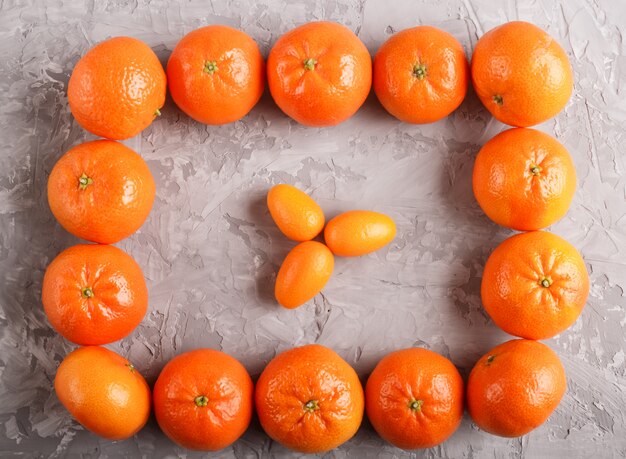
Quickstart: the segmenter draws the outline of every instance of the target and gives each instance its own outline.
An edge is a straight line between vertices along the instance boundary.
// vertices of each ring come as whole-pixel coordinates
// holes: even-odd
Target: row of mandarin
[[[540,229],[555,222],[567,212],[574,192],[575,174],[571,158],[562,145],[548,135],[530,129],[518,128],[505,131],[486,143],[476,158],[473,183],[476,198],[489,217],[505,226],[524,231],[505,240],[490,254],[484,267],[481,284],[481,299],[484,308],[495,324],[509,334],[523,338],[529,343],[554,337],[574,324],[584,308],[589,292],[589,279],[584,260],[575,247],[561,237]],[[512,355],[510,350],[496,348],[490,352],[489,357],[473,369],[468,378],[468,390],[475,394],[467,399],[468,412],[479,427],[497,435],[516,436],[529,413],[550,413],[558,406],[567,386],[563,367],[557,355],[553,353],[551,366],[529,354]],[[520,394],[528,394],[525,406],[513,404]],[[507,365],[512,378],[501,379],[502,368]],[[546,410],[549,399],[552,407]]]
[[[472,179],[475,198],[488,217],[500,225],[523,232],[508,238],[491,253],[484,267],[481,284],[481,299],[484,308],[496,325],[509,334],[523,338],[527,348],[540,348],[536,340],[552,338],[569,328],[580,316],[589,295],[589,279],[584,260],[574,246],[558,236],[542,230],[560,220],[568,211],[576,189],[576,174],[573,160],[563,145],[547,134],[529,128],[519,127],[501,132],[483,146],[476,157]],[[558,405],[567,387],[564,369],[557,355],[550,350],[550,364],[530,352],[515,354],[505,344],[493,350],[475,366],[468,378],[468,412],[480,428],[501,436],[517,436],[530,416],[543,411],[543,421]],[[518,62],[526,61],[547,71],[522,72],[513,65],[507,78],[510,82],[523,81],[530,87],[557,90],[542,102],[551,109],[552,116],[559,112],[569,98],[573,84],[570,70],[561,48],[546,35],[516,36],[503,27],[483,36],[475,48],[473,62],[492,61],[501,52],[504,43]],[[518,98],[513,102],[518,108],[535,103],[532,99]],[[494,95],[495,104],[501,107],[503,100]],[[525,126],[514,119],[505,122],[519,126]],[[525,400],[523,406],[515,402],[521,399]],[[502,379],[503,370],[510,376]]]
[[[523,232],[506,239],[490,255],[484,268],[481,291],[483,305],[496,324],[508,333],[528,339],[548,339],[564,331],[574,323],[582,312],[589,292],[589,280],[584,261],[574,246],[558,236],[543,230],[565,216],[571,204],[576,189],[576,173],[572,158],[563,145],[547,134],[529,128],[513,128],[498,134],[483,146],[476,157],[473,174],[473,188],[476,199],[488,217],[500,225]]]
[[[81,347],[69,354],[60,365],[55,380],[55,388],[61,401],[84,427],[108,439],[119,440],[130,437],[143,428],[149,418],[152,404],[158,425],[169,438],[179,445],[193,450],[216,451],[228,447],[247,431],[255,408],[262,427],[272,439],[293,450],[306,453],[320,453],[336,448],[356,435],[365,413],[378,434],[391,444],[404,449],[430,448],[440,444],[449,438],[460,425],[465,405],[480,408],[475,419],[485,430],[497,433],[500,427],[497,423],[489,424],[489,416],[500,418],[505,415],[482,403],[482,391],[490,382],[489,372],[498,371],[500,386],[513,385],[519,379],[533,376],[519,360],[530,359],[543,369],[541,384],[552,389],[540,399],[533,398],[533,393],[511,390],[517,396],[506,407],[506,412],[524,412],[524,419],[509,418],[507,436],[520,436],[540,425],[558,405],[565,389],[565,372],[556,354],[545,345],[531,340],[512,340],[496,347],[477,361],[466,389],[459,371],[449,359],[427,349],[412,348],[391,352],[380,361],[369,376],[364,388],[353,368],[335,352],[321,345],[306,345],[283,352],[268,363],[255,384],[242,364],[222,351],[199,349],[178,355],[164,366],[152,390],[131,363],[112,351],[98,346]]]
[[[551,118],[565,106],[572,89],[572,74],[564,51],[551,37],[534,25],[519,21],[505,24],[485,34],[476,44],[470,70],[462,45],[448,33],[433,27],[421,26],[398,32],[382,45],[372,60],[367,49],[354,33],[342,25],[331,22],[308,23],[289,31],[277,40],[269,54],[266,65],[256,43],[244,32],[221,25],[208,26],[192,31],[181,39],[169,57],[166,75],[157,57],[144,42],[128,37],[115,37],[96,45],[77,64],[69,81],[68,94],[70,108],[79,124],[96,135],[115,140],[130,138],[143,130],[161,113],[167,86],[173,99],[180,109],[199,122],[215,125],[236,121],[246,115],[260,99],[267,81],[272,97],[283,112],[302,124],[310,126],[331,126],[341,123],[353,115],[365,101],[372,87],[385,109],[400,120],[411,123],[430,123],[446,117],[460,105],[466,95],[470,78],[481,101],[498,120],[514,126],[531,126]],[[533,75],[550,73],[545,85],[533,85]],[[536,52],[542,52],[542,60],[534,59]],[[540,43],[534,51],[528,42]]]
[[[137,153],[120,143],[108,139],[82,143],[66,152],[55,165],[49,176],[47,191],[49,206],[56,219],[67,231],[81,238],[99,244],[79,244],[64,250],[47,266],[42,285],[42,303],[49,322],[56,331],[71,342],[89,346],[78,348],[65,357],[57,371],[54,383],[55,391],[60,401],[79,422],[99,435],[113,439],[127,438],[147,422],[151,404],[150,389],[143,378],[127,360],[107,349],[89,345],[110,343],[121,339],[131,333],[143,319],[148,309],[148,289],[140,266],[125,252],[111,245],[133,234],[144,222],[151,210],[155,196],[155,182],[146,162]],[[131,40],[126,53],[132,64],[115,62],[115,55],[86,55],[78,64],[68,91],[73,113],[77,119],[91,109],[83,104],[93,103],[95,91],[87,85],[103,85],[111,74],[103,73],[96,80],[86,81],[86,68],[97,66],[114,67],[134,65],[148,77],[162,70],[153,52],[143,44]],[[133,86],[135,95],[147,87],[131,74],[128,87],[119,88],[116,100],[101,99],[96,109],[107,110],[106,103],[132,110],[133,100],[123,93]],[[103,111],[104,127],[110,131],[124,125],[128,120],[109,117]],[[77,90],[77,78],[82,78],[82,87]],[[143,122],[136,117],[132,123]]]

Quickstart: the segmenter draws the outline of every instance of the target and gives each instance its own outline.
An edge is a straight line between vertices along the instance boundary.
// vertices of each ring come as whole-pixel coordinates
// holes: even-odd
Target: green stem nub
[[[208,402],[208,397],[207,397],[204,395],[199,395],[201,396],[197,396],[194,400],[196,406],[199,407],[203,407],[207,406]]]
[[[494,361],[495,357],[495,355],[490,355],[487,357],[486,364],[489,365]]]
[[[215,61],[207,61],[204,66],[204,71],[210,74],[211,74],[215,73],[218,69],[217,62]]]
[[[420,412],[423,404],[423,400],[419,400],[413,399],[409,401],[408,406],[412,411],[416,412]]]
[[[424,79],[427,75],[427,70],[425,65],[424,64],[416,63],[413,67],[413,76],[420,80]]]
[[[92,288],[90,287],[86,287],[82,289],[82,294],[83,298],[89,298],[93,297],[94,294]]]
[[[133,374],[135,370],[135,368],[133,364],[129,362],[129,363],[126,364],[126,365]]]
[[[78,183],[79,181],[79,189],[84,190],[90,185],[93,183],[93,180],[84,173],[79,177]]]
[[[503,104],[503,97],[500,95],[494,95],[492,99],[498,106],[502,106]]]
[[[551,286],[553,282],[551,278],[547,277],[543,277],[539,282],[542,287],[547,288]]]
[[[159,108],[157,108],[154,113],[155,118],[156,117],[161,116],[161,112]]]
[[[317,63],[316,59],[312,58],[308,58],[303,61],[304,68],[307,70],[314,70],[315,66]]]
[[[308,412],[311,413],[317,410],[319,410],[318,401],[316,400],[310,400],[303,405],[303,409]]]
[[[538,176],[541,171],[541,167],[537,165],[532,165],[530,169],[531,174],[535,176]]]

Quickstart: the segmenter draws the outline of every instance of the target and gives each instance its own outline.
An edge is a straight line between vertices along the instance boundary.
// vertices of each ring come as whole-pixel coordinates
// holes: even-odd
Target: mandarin
[[[55,330],[70,341],[82,345],[106,344],[121,339],[131,333],[145,316],[148,304],[148,292],[141,268],[130,256],[120,249],[107,245],[85,244],[71,247],[60,253],[49,265],[44,276],[42,290],[42,303],[48,319]]]
[[[303,453],[318,453],[328,451],[339,446],[355,435],[361,423],[364,409],[364,398],[362,386],[356,373],[352,367],[330,348],[314,344],[291,349],[280,354],[271,361],[263,371],[258,380],[255,392],[256,409],[262,427],[271,438],[289,448]]]
[[[589,279],[584,261],[575,247],[561,237],[542,230],[514,235],[507,239],[496,248],[489,257],[484,268],[481,287],[481,297],[484,308],[496,324],[507,333],[529,339],[548,339],[564,331],[576,321],[585,305],[589,291]]]
[[[131,437],[145,425],[149,417],[151,393],[148,385],[142,376],[129,361],[114,352],[99,346],[79,347],[65,357],[58,369],[54,381],[55,391],[60,401],[75,419],[87,429],[100,436],[110,440],[121,440]]]
[[[241,119],[255,106],[264,91],[265,81],[265,64],[256,42],[244,32],[224,25],[211,25],[194,30],[183,37],[173,50],[167,65],[168,86],[171,95],[178,107],[195,120],[205,124],[218,125],[229,123]]]
[[[114,140],[123,140],[134,136],[150,125],[159,114],[165,100],[167,83],[165,73],[159,59],[148,45],[138,39],[127,37],[115,37],[98,44],[89,50],[78,62],[73,71],[68,84],[68,99],[71,112],[82,127],[95,135]]]
[[[55,165],[48,179],[48,200],[51,211],[62,226],[69,232],[82,239],[105,244],[115,243],[129,236],[139,229],[149,214],[153,204],[155,195],[155,185],[153,177],[145,161],[135,152],[121,143],[108,140],[98,140],[77,145],[64,154]]]
[[[351,117],[365,101],[370,91],[372,78],[372,67],[371,58],[366,47],[352,31],[339,23],[321,21],[309,23],[296,28],[281,36],[272,49],[268,57],[267,68],[269,89],[274,100],[282,111],[300,123],[309,126],[334,126]]]
[[[497,120],[513,126],[524,127],[536,125],[553,117],[563,109],[570,98],[573,88],[573,78],[572,71],[567,55],[561,46],[547,33],[535,25],[522,21],[513,21],[494,28],[482,36],[476,44],[471,61],[471,75],[474,88],[482,103]]]
[[[544,423],[559,404],[566,390],[567,385],[565,371],[556,353],[540,342],[530,340],[519,339],[506,342],[495,347],[479,359],[470,373],[467,384],[467,406],[470,416],[481,429],[493,434],[505,437],[518,437],[526,434]]]
[[[208,349],[197,349],[177,356],[167,363],[161,372],[154,386],[154,408],[157,421],[161,429],[172,441],[186,448],[205,451],[215,451],[225,448],[237,440],[246,430],[250,422],[253,409],[253,383],[246,369],[234,358],[220,351]]]
[[[435,122],[447,116],[457,108],[464,99],[468,88],[469,76],[469,66],[462,45],[450,34],[434,27],[426,26],[419,26],[398,32],[388,39],[380,48],[375,56],[373,68],[373,88],[380,102],[389,113],[404,122],[421,124]]]
[[[473,173],[473,190],[477,201],[489,218],[502,226],[525,231],[542,229],[551,225],[563,217],[568,211],[576,189],[576,173],[574,164],[567,150],[554,138],[537,130],[525,128],[513,128],[500,133],[487,142],[478,153],[475,161]]]
[[[393,445],[405,449],[430,448],[443,442],[453,434],[460,424],[464,409],[464,386],[462,378],[455,366],[446,358],[434,352],[419,348],[411,348],[393,352],[384,357],[377,365],[369,377],[365,388],[366,413],[371,423],[380,436]]]

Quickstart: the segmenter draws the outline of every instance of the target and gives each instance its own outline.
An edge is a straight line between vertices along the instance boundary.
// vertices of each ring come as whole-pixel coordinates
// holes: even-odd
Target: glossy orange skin
[[[334,269],[334,258],[332,253],[324,244],[314,241],[306,241],[297,245],[290,251],[280,267],[275,284],[275,296],[278,302],[284,307],[290,309],[298,307],[311,299],[321,291],[328,281]]]
[[[100,436],[110,440],[122,440],[133,436],[146,424],[150,413],[150,389],[143,377],[127,360],[114,352],[99,346],[79,347],[66,356],[57,370],[54,382],[55,391],[60,401],[75,419],[87,429]]]
[[[513,128],[500,133],[485,144],[476,157],[473,174],[473,192],[483,211],[495,222],[503,226],[523,231],[536,230],[548,227],[562,218],[568,211],[576,189],[576,173],[573,161],[567,150],[554,138],[542,132],[527,128]]]
[[[442,30],[428,26],[419,26],[398,32],[388,39],[380,48],[375,56],[373,68],[373,88],[379,100],[386,110],[401,121],[418,124],[435,122],[449,115],[461,104],[467,92],[470,77],[469,66],[463,47],[453,36]]]
[[[312,198],[302,191],[293,186],[285,184],[280,184],[271,188],[267,196],[267,202],[270,213],[274,221],[285,236],[292,240],[300,242],[311,240],[317,236],[322,230],[324,226],[325,220],[323,212],[321,208]]]
[[[514,235],[500,244],[489,257],[484,268],[481,289],[481,295],[484,308],[498,326],[509,334],[529,339],[548,339],[564,331],[576,321],[585,305],[589,291],[589,280],[584,261],[574,246],[558,236],[547,232],[538,231]],[[541,285],[547,279],[546,286]]]
[[[405,449],[430,448],[443,442],[455,432],[460,424],[464,409],[464,386],[462,378],[455,366],[446,358],[434,352],[419,348],[409,348],[390,353],[379,362],[369,377],[365,388],[366,413],[374,428],[382,438],[395,446]],[[419,403],[417,407],[411,408],[411,403]]]
[[[372,80],[372,62],[367,48],[351,30],[337,23],[321,21],[308,23],[292,30],[280,37],[269,54],[267,65],[268,84],[273,99],[283,112],[301,124],[318,127],[337,125],[354,115],[368,96]],[[307,59],[315,59],[314,68],[309,70],[304,66]]]
[[[49,265],[44,276],[42,290],[42,298],[43,306],[49,321],[55,330],[71,342],[82,345],[96,345],[110,343],[121,339],[131,333],[143,319],[147,310],[148,302],[148,292],[141,268],[129,255],[114,246],[87,244],[72,246],[60,253]],[[90,288],[90,293],[83,292],[85,288]]]
[[[83,239],[104,244],[112,244],[129,236],[139,229],[149,214],[153,204],[155,195],[155,185],[153,177],[145,161],[135,152],[121,143],[108,140],[98,140],[77,145],[64,154],[55,165],[48,179],[48,201],[52,212],[61,225],[69,232]],[[81,187],[80,181],[83,176],[91,180],[89,184]]]
[[[263,429],[272,439],[293,450],[305,453],[318,453],[328,451],[339,446],[354,436],[362,421],[364,409],[364,398],[363,389],[356,373],[351,366],[332,350],[323,346],[312,344],[288,350],[275,357],[266,367],[257,381],[255,393],[256,410]],[[308,402],[315,403],[315,407],[307,408]]]
[[[382,248],[393,240],[396,234],[396,227],[394,221],[386,215],[372,211],[354,210],[340,214],[329,221],[324,231],[325,242],[334,255],[341,256],[359,256],[367,254]]]
[[[237,440],[246,430],[250,422],[253,409],[253,383],[246,369],[234,358],[220,351],[208,349],[198,349],[179,355],[168,362],[161,372],[155,384],[153,393],[155,416],[160,427],[169,438],[180,446],[194,450],[215,451],[225,448]],[[202,396],[206,397],[205,404],[199,404],[195,401]]]
[[[205,124],[218,125],[229,123],[240,119],[250,112],[262,95],[265,85],[265,63],[256,43],[252,38],[242,31],[221,25],[211,25],[194,30],[183,37],[175,47],[169,59],[167,67],[168,85],[171,96],[180,109],[195,120]],[[208,62],[212,62],[217,66],[217,70],[205,69]]]
[[[467,406],[470,416],[481,429],[493,434],[505,437],[518,437],[526,434],[544,423],[560,403],[567,386],[565,371],[556,353],[541,342],[520,339],[506,342],[494,348],[478,360],[471,372],[467,384]]]
[[[535,25],[521,21],[513,21],[494,28],[482,36],[476,44],[472,57],[471,68],[472,81],[474,88],[482,103],[498,121],[514,126],[525,127],[536,125],[553,117],[563,109],[570,98],[573,88],[573,75],[567,55],[561,46],[547,33]]]
[[[115,37],[98,44],[89,50],[77,63],[70,78],[68,86],[68,98],[70,109],[78,123],[86,130],[98,136],[115,140],[123,140],[134,136],[149,126],[160,113],[159,109],[164,105],[167,85],[165,72],[157,56],[144,42],[130,37]]]

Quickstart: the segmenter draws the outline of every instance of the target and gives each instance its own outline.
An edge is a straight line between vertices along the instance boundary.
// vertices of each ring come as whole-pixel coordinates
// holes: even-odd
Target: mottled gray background
[[[385,353],[409,346],[424,346],[450,357],[465,377],[480,354],[509,337],[495,327],[480,306],[479,289],[482,267],[490,251],[512,232],[492,224],[478,208],[471,191],[472,160],[481,145],[505,127],[492,119],[471,92],[459,110],[442,122],[423,126],[406,125],[389,116],[372,96],[350,121],[332,129],[303,128],[280,113],[267,93],[256,108],[241,121],[222,127],[206,127],[187,118],[168,100],[161,117],[139,136],[126,142],[146,159],[157,181],[157,198],[149,219],[138,233],[119,244],[143,266],[150,290],[150,311],[133,335],[108,347],[128,356],[152,384],[166,361],[183,351],[201,347],[220,348],[241,360],[255,378],[276,352],[314,341],[335,348],[364,378]],[[385,444],[366,422],[356,437],[326,457],[624,457],[626,453],[626,261],[626,181],[623,149],[626,142],[626,2],[619,0],[504,1],[474,0],[406,0],[395,2],[373,0],[261,1],[202,2],[198,1],[5,1],[0,1],[0,308],[0,456],[5,457],[137,457],[196,457],[166,440],[153,420],[135,438],[115,443],[100,439],[81,428],[62,407],[51,389],[56,367],[73,346],[52,331],[42,311],[39,288],[46,265],[63,249],[78,242],[55,222],[46,203],[46,179],[56,161],[71,146],[93,138],[79,127],[68,110],[66,88],[74,64],[92,45],[114,35],[130,35],[146,41],[165,63],[176,42],[186,33],[204,24],[221,23],[243,29],[257,40],[265,56],[280,34],[309,20],[337,20],[355,31],[373,53],[392,32],[418,24],[432,24],[455,34],[470,55],[478,37],[496,25],[518,18],[534,22],[556,37],[570,56],[576,78],[574,95],[562,114],[539,127],[555,136],[571,150],[580,183],[569,214],[550,229],[578,247],[586,260],[592,284],[588,305],[576,325],[548,344],[559,353],[567,371],[569,388],[559,408],[544,426],[519,439],[496,438],[478,430],[467,416],[458,431],[448,442],[431,450],[407,453]],[[277,269],[292,244],[282,236],[272,222],[263,200],[270,185],[290,182],[314,196],[329,217],[354,207],[385,212],[397,221],[398,237],[388,247],[362,258],[336,260],[336,271],[322,294],[296,311],[284,310],[273,301],[272,289]],[[296,456],[267,438],[256,421],[238,443],[214,456],[226,457]]]

